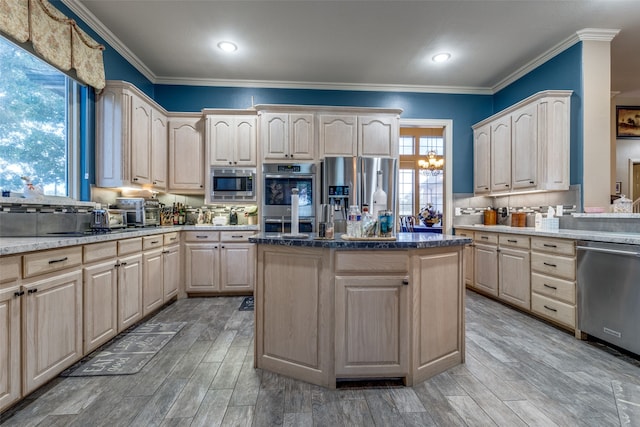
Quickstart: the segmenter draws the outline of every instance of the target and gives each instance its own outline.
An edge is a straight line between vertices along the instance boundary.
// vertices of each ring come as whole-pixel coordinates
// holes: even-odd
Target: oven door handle
[[[612,249],[596,247],[582,246],[576,246],[576,249],[580,250],[598,252],[611,254],[640,257],[640,252],[627,251],[623,250]]]
[[[312,179],[316,176],[312,174],[264,174],[264,179],[289,179],[293,178],[298,179]]]

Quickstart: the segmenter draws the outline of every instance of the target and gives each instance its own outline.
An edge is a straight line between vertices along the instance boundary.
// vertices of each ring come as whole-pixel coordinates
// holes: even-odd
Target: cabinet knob
[[[23,291],[17,291],[14,293],[14,297],[19,297],[23,295],[24,295],[25,292]]]
[[[221,248],[224,249],[225,247],[226,246],[222,245]]]
[[[32,294],[37,292],[38,291],[37,288],[33,288],[35,289],[30,289],[26,292],[29,294]]]
[[[153,181],[153,183],[152,181],[153,185],[157,185],[157,181]]]
[[[203,188],[203,185],[198,186],[201,188]]]
[[[120,267],[121,265],[121,263],[117,263],[113,266],[116,268]]]
[[[535,181],[532,180],[528,182],[531,184],[535,184]]]
[[[232,165],[232,163],[233,162],[229,161],[229,165]]]
[[[505,184],[505,187],[509,187],[509,184]]]
[[[406,286],[407,285],[409,285],[409,279],[410,278],[407,277],[403,278],[402,283],[402,284]]]
[[[122,264],[123,266],[128,264],[126,263],[128,262],[121,262],[121,266]]]
[[[133,178],[133,181],[138,181],[138,180],[137,176],[136,178]]]

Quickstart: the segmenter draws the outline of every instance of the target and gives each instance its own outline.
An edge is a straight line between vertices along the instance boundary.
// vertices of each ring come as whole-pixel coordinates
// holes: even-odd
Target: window
[[[416,215],[422,207],[431,204],[438,211],[442,213],[444,209],[444,176],[441,170],[434,171],[423,169],[419,166],[419,161],[424,160],[429,152],[433,152],[438,156],[444,156],[444,141],[442,128],[401,128],[400,135],[399,201],[399,215]]]
[[[30,177],[34,185],[41,186],[46,195],[66,196],[78,198],[79,111],[80,85],[66,75],[35,56],[0,36],[0,189],[22,193],[23,183],[21,176]]]

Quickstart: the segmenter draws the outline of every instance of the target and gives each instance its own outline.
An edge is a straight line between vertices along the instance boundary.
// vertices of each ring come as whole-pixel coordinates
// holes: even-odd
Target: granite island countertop
[[[513,227],[505,225],[483,225],[477,224],[475,225],[466,225],[456,226],[453,228],[462,230],[492,232],[517,234],[533,236],[563,238],[567,239],[582,240],[640,245],[640,233],[618,232],[612,232],[585,230],[569,229],[560,229],[557,231],[547,231],[537,230],[533,227]]]
[[[200,226],[190,225],[182,226],[169,226],[141,228],[129,228],[120,230],[116,230],[106,233],[93,233],[89,232],[83,233],[63,234],[52,237],[0,237],[0,256],[8,255],[80,245],[153,235],[181,231],[258,231],[258,225],[219,226],[207,225]]]
[[[249,238],[249,242],[260,244],[286,246],[310,247],[344,249],[419,249],[463,245],[471,243],[471,239],[459,236],[430,233],[399,233],[395,236],[397,240],[346,240],[339,237],[330,240],[324,239],[318,239],[311,236],[304,238],[283,238],[282,234],[278,233],[259,233]]]

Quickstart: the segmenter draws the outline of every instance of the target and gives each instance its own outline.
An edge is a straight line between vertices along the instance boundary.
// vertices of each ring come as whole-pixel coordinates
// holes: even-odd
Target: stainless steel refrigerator
[[[370,209],[373,210],[373,195],[377,186],[378,171],[382,171],[382,189],[387,193],[387,208],[393,211],[395,216],[397,209],[396,205],[398,164],[396,159],[382,158],[347,157],[337,157],[333,158],[325,158],[322,165],[322,203],[333,205],[335,220],[345,219],[343,215],[347,211],[350,205],[358,205],[361,209],[363,204],[369,205]]]

